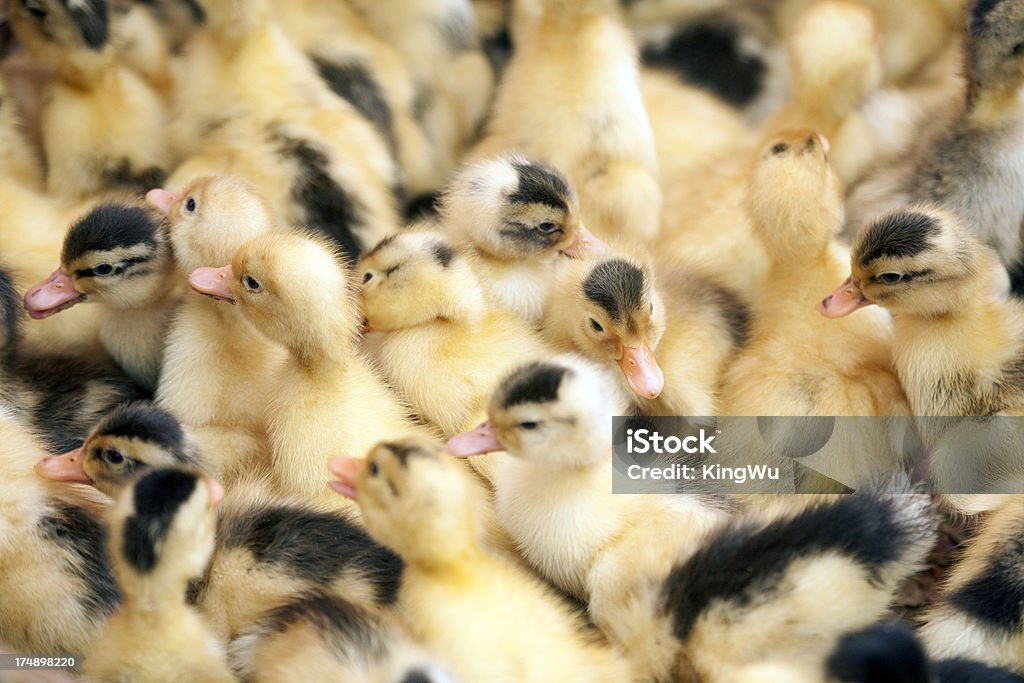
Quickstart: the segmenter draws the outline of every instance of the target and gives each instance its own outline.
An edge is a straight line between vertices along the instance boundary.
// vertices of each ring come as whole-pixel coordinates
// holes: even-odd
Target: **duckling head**
[[[664,386],[664,376],[654,352],[664,332],[666,324],[664,305],[654,286],[651,268],[631,258],[615,255],[588,261],[572,274],[573,283],[571,292],[554,290],[550,297],[546,318],[563,320],[573,347],[585,356],[602,363],[617,364],[632,390],[640,397],[650,399],[658,397]]]
[[[851,252],[851,276],[821,302],[821,313],[827,317],[843,317],[862,307],[876,303],[896,314],[901,313],[927,317],[935,317],[954,312],[979,295],[979,288],[991,287],[993,292],[1006,288],[1006,273],[998,264],[994,252],[984,245],[951,214],[934,209],[920,207],[892,211],[875,220],[861,232]]]
[[[196,446],[175,417],[152,403],[139,401],[120,405],[112,411],[94,428],[80,448],[61,455],[46,456],[36,466],[36,472],[47,479],[89,484],[113,498],[135,477],[142,472],[156,468],[181,466],[193,467],[198,465]]]
[[[433,560],[444,560],[459,555],[475,538],[479,528],[476,511],[480,502],[464,471],[435,443],[419,437],[409,437],[381,443],[372,448],[366,458],[335,458],[329,465],[337,480],[330,482],[331,489],[358,501],[367,530],[375,539],[393,549],[407,561],[428,564]]]
[[[497,388],[488,406],[488,421],[474,430],[452,437],[447,444],[448,451],[454,455],[464,457],[500,450],[554,469],[592,466],[610,451],[611,416],[624,414],[627,404],[614,382],[602,369],[575,356],[564,355],[549,361],[529,363],[511,372]]]
[[[1013,92],[1024,83],[1024,0],[978,0],[971,5],[965,43],[966,55],[965,68],[972,92],[985,90],[992,91]]]
[[[440,208],[445,229],[456,243],[467,242],[486,256],[505,261],[555,258],[560,254],[576,257],[604,247],[582,224],[576,194],[564,175],[557,170],[519,156],[507,156],[468,166],[458,173],[443,196]]]
[[[237,305],[247,320],[266,337],[303,357],[328,353],[337,348],[346,353],[357,338],[360,326],[359,314],[343,257],[325,241],[314,236],[294,233],[273,233],[260,236],[242,245],[228,266],[198,268],[188,277],[192,288],[202,294]]]
[[[435,320],[460,320],[480,314],[485,306],[478,280],[465,256],[458,253],[446,237],[440,233],[431,231],[414,231],[394,234],[386,238],[363,256],[356,269],[365,324],[369,330],[386,331],[416,326]]]
[[[135,203],[108,203],[95,208],[71,226],[64,240],[60,267],[44,282],[29,289],[24,298],[24,304],[31,317],[40,319],[48,317],[84,301],[97,301],[119,308],[136,308],[148,305],[165,293],[173,264],[165,219],[153,210]]]
[[[841,227],[844,213],[840,185],[828,162],[829,143],[823,136],[808,130],[781,132],[769,138],[762,147],[754,166],[745,201],[754,229],[776,261],[787,261],[816,254],[824,250]]]
[[[270,212],[265,202],[247,182],[235,176],[208,176],[195,180],[181,193],[161,189],[151,190],[146,196],[147,202],[155,209],[168,218],[172,251],[180,271],[186,274],[206,265],[229,263],[236,252],[246,241],[271,230]]]
[[[35,57],[60,70],[73,65],[78,69],[102,66],[109,59],[110,27],[107,0],[10,0],[8,14],[11,26],[18,39]]]
[[[188,470],[171,468],[151,470],[142,475],[121,493],[115,506],[111,534],[111,555],[114,559],[119,581],[126,598],[138,604],[155,608],[169,600],[183,602],[187,583],[202,576],[213,552],[216,526],[215,509],[224,495],[219,483]]]

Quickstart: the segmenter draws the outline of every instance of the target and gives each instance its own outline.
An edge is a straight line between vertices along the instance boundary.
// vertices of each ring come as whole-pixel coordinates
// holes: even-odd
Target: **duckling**
[[[285,361],[286,351],[253,333],[238,311],[197,296],[186,297],[176,314],[165,345],[164,360],[155,401],[197,431],[197,438],[218,441],[216,468],[210,472],[230,485],[239,474],[259,469],[268,452],[265,413],[277,371]],[[217,176],[198,179],[179,194],[161,190],[149,191],[147,202],[168,218],[171,249],[182,278],[204,264],[229,261],[236,250],[250,238],[272,230],[267,209],[261,198],[240,178],[228,176]]]
[[[111,40],[121,61],[142,76],[168,105],[173,102],[175,82],[175,62],[188,40],[205,20],[205,12],[196,0],[108,0],[111,23]]]
[[[33,427],[53,452],[63,452],[79,446],[90,430],[106,413],[119,403],[143,398],[143,392],[117,368],[108,362],[77,355],[51,353],[21,345],[19,299],[12,277],[0,267],[0,403]]]
[[[184,288],[176,282],[165,217],[140,202],[122,202],[102,203],[70,227],[64,241],[60,267],[45,281],[29,289],[24,298],[25,307],[33,319],[44,319],[84,301],[95,301],[105,306],[99,339],[114,361],[146,391],[155,391],[161,367],[165,332]]]
[[[85,659],[84,672],[90,679],[102,681],[237,681],[229,670],[221,647],[196,610],[185,602],[189,581],[202,575],[214,549],[216,508],[224,494],[220,484],[185,470],[160,469],[144,474],[122,494],[115,509],[110,538],[110,551],[124,600]]]
[[[974,3],[968,16],[963,59],[966,82],[964,90],[940,111],[933,112],[923,128],[912,139],[911,147],[902,151],[850,190],[846,234],[856,236],[883,213],[917,203],[927,203],[948,210],[998,252],[1003,263],[1010,268],[1022,258],[1021,225],[1024,214],[1024,198],[1013,189],[1024,183],[1024,145],[1020,144],[1024,114],[1020,93],[1024,80],[1024,44],[1017,39],[1024,29],[1024,0],[984,1]],[[1014,274],[1014,286],[1019,288],[1019,274]]]
[[[120,64],[111,45],[107,3],[103,0],[86,0],[74,3],[58,0],[19,0],[11,3],[9,20],[18,39],[35,58],[53,69],[54,77],[47,90],[47,100],[42,113],[42,125],[47,173],[47,188],[52,193],[73,199],[82,199],[106,188],[123,187],[141,191],[159,185],[165,176],[170,160],[166,134],[166,113],[160,97],[138,75]]]
[[[191,286],[198,292],[233,305],[261,337],[287,350],[288,358],[273,376],[268,412],[273,474],[282,492],[338,505],[338,501],[324,497],[323,470],[330,456],[340,451],[360,453],[381,438],[426,431],[409,418],[409,410],[389,389],[357,347],[360,318],[348,272],[338,254],[323,241],[301,235],[281,233],[255,238],[240,248],[229,265],[218,268],[199,268],[190,275]]]
[[[474,263],[489,299],[493,305],[532,322],[540,320],[554,273],[564,264],[563,256],[574,258],[606,249],[605,245],[594,237],[582,222],[578,201],[572,186],[560,171],[516,155],[508,155],[465,166],[445,191],[440,207],[441,225],[454,243],[469,245],[475,258]]]
[[[663,642],[644,643],[660,583],[678,561],[696,550],[710,531],[726,522],[732,510],[727,501],[692,495],[669,496],[612,494],[611,416],[626,414],[629,404],[611,376],[590,363],[571,356],[519,366],[502,381],[488,405],[488,422],[476,430],[450,439],[447,450],[457,456],[474,455],[492,450],[505,450],[511,455],[498,461],[493,473],[497,519],[541,576],[588,605],[590,618],[625,652],[634,658],[634,669],[650,675],[647,649],[664,646]],[[649,602],[638,625],[635,601]]]
[[[5,485],[4,504],[0,508],[0,591],[4,596],[0,604],[0,638],[19,652],[47,655],[81,652],[91,647],[108,617],[114,612],[121,598],[107,555],[107,526],[103,516],[104,498],[88,487],[49,482],[31,472],[32,460],[41,458],[45,452],[41,444],[4,407],[0,407],[0,435],[5,445],[0,461],[0,473]]]
[[[940,493],[997,493],[1007,482],[1024,481],[1016,449],[1000,443],[1007,430],[1017,434],[1015,423],[996,420],[984,445],[971,420],[955,420],[956,416],[1018,415],[1024,405],[1024,390],[1016,372],[1024,346],[1024,307],[1007,296],[1007,276],[994,253],[948,212],[928,207],[914,207],[884,214],[866,228],[852,249],[850,277],[820,303],[823,316],[839,318],[876,302],[894,315],[893,355],[895,368],[915,416],[947,416],[916,421],[930,453],[929,469]],[[958,427],[967,429],[974,457],[965,461],[957,441]]]
[[[706,416],[716,415],[718,377],[736,349],[744,343],[748,323],[746,307],[727,289],[700,274],[676,267],[663,269],[657,277],[651,265],[627,256],[608,254],[570,263],[552,286],[543,320],[543,335],[562,350],[575,350],[602,364],[617,364],[622,373],[622,381],[635,394],[634,399],[641,413],[657,415]]]
[[[816,312],[818,292],[844,276],[849,255],[832,241],[842,226],[843,206],[838,179],[830,167],[826,140],[812,131],[798,130],[771,135],[762,146],[759,160],[754,169],[745,202],[756,238],[761,241],[772,261],[754,308],[748,343],[724,373],[721,405],[723,415],[910,415],[909,406],[893,370],[891,354],[892,335],[890,318],[883,312],[850,319],[848,328],[833,327]]]
[[[365,340],[366,347],[395,388],[408,399],[417,414],[450,436],[478,422],[490,393],[508,369],[526,360],[542,358],[550,354],[529,325],[510,314],[488,308],[480,283],[467,257],[457,252],[445,236],[428,230],[391,235],[365,255],[357,266],[363,315],[372,333]]]
[[[537,0],[534,17],[528,2],[518,6],[518,14],[530,16],[514,34],[516,48],[503,76],[485,138],[472,153],[478,158],[515,150],[562,170],[579,193],[583,220],[599,237],[650,240],[658,233],[661,196],[654,138],[637,82],[638,74],[636,47],[628,30],[622,23],[618,3],[608,0],[567,1],[563,0]]]
[[[377,444],[364,459],[335,459],[330,466],[338,479],[330,484],[335,491],[356,498],[371,535],[400,554],[406,563],[398,596],[403,614],[416,636],[450,663],[456,678],[465,682],[502,680],[531,681],[573,680],[622,681],[631,679],[627,665],[613,652],[588,642],[575,620],[536,579],[486,553],[479,544],[478,514],[481,494],[463,470],[434,444],[418,438]]]

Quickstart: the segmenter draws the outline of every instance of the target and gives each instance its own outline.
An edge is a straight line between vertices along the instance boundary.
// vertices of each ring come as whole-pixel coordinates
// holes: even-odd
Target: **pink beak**
[[[58,268],[45,282],[36,285],[27,291],[24,297],[24,305],[30,316],[34,319],[43,319],[67,309],[85,300],[85,294],[76,291],[71,277]]]
[[[497,441],[496,431],[490,422],[484,422],[476,428],[470,431],[455,435],[446,443],[446,448],[450,454],[456,457],[468,457],[503,450],[503,446]]]
[[[162,189],[152,189],[146,195],[146,200],[149,205],[165,216],[169,214],[173,206],[183,198],[181,194]]]
[[[220,268],[205,267],[194,270],[189,276],[189,282],[192,289],[217,301],[224,301],[235,305],[237,301],[231,290],[231,283],[233,279],[232,267],[228,265]]]
[[[355,500],[357,499],[357,487],[356,480],[359,472],[365,464],[365,458],[352,458],[338,457],[330,460],[328,464],[330,470],[335,475],[336,480],[328,482],[328,486],[333,490],[346,497]]]
[[[583,225],[581,224],[573,241],[567,248],[563,249],[561,253],[572,258],[580,258],[590,254],[594,254],[604,252],[610,250],[609,246],[594,235]]]
[[[664,387],[664,375],[653,354],[646,342],[642,342],[639,348],[622,346],[622,353],[618,362],[620,368],[625,376],[630,387],[638,396],[649,399],[657,398],[661,393]]]
[[[827,318],[839,318],[844,317],[863,307],[874,304],[864,297],[859,287],[852,282],[852,278],[848,278],[820,303],[820,313]]]
[[[84,466],[85,455],[83,449],[79,448],[60,455],[51,455],[40,460],[35,466],[36,473],[44,478],[55,481],[70,482],[89,484],[93,483],[92,479],[85,473]]]

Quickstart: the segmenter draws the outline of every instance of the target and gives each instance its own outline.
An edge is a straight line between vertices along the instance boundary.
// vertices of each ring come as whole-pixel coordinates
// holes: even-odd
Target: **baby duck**
[[[393,386],[406,398],[419,416],[439,427],[446,437],[479,423],[488,398],[500,379],[516,364],[550,355],[536,334],[524,321],[503,311],[492,310],[485,301],[481,284],[467,257],[459,253],[443,234],[427,231],[402,232],[386,238],[360,260],[355,272],[362,282],[360,290],[363,314],[368,329],[373,331],[363,342]]]
[[[101,681],[133,681],[159,683],[195,681],[228,682],[236,680],[228,669],[222,648],[194,608],[185,602],[189,581],[202,576],[214,548],[216,508],[224,493],[219,483],[182,469],[158,469],[143,475],[121,495],[114,512],[110,549],[124,601],[108,622],[98,641],[86,656],[84,671],[89,679]]]
[[[628,413],[628,398],[619,392],[613,377],[590,363],[569,355],[550,360],[519,367],[505,378],[488,404],[488,422],[475,430],[449,440],[447,450],[458,457],[505,449],[511,457],[500,458],[493,472],[496,515],[529,562],[544,578],[588,605],[590,618],[625,652],[634,658],[634,669],[648,673],[650,649],[665,646],[660,640],[645,642],[660,585],[675,564],[698,548],[710,531],[727,521],[730,511],[728,503],[696,495],[625,495],[612,493],[611,417]],[[647,610],[638,616],[636,602],[645,602]]]
[[[111,44],[107,0],[18,0],[10,3],[9,20],[18,39],[32,56],[53,70],[42,115],[42,128],[49,192],[72,199],[83,199],[106,188],[125,187],[140,191],[159,185],[165,176],[169,161],[166,128],[166,114],[160,97],[142,78],[119,63]]]
[[[707,416],[716,414],[718,379],[727,361],[746,338],[747,310],[731,292],[697,273],[678,268],[663,268],[658,288],[655,283],[655,270],[649,265],[627,256],[609,254],[569,263],[552,287],[543,319],[544,336],[563,350],[575,350],[603,364],[617,364],[642,413],[656,415]]]
[[[661,199],[655,142],[638,84],[637,50],[630,31],[623,25],[618,1],[610,0],[539,0],[517,3],[513,36],[516,49],[504,72],[485,138],[472,154],[478,158],[515,149],[564,171],[578,192],[584,221],[600,237],[651,240],[658,234]]]
[[[340,452],[362,452],[381,439],[424,430],[409,419],[409,410],[387,387],[358,348],[360,317],[349,273],[338,253],[323,241],[300,234],[270,234],[251,240],[240,248],[229,265],[218,268],[198,268],[188,278],[195,291],[237,306],[237,311],[254,329],[255,335],[286,349],[288,357],[274,375],[268,407],[273,474],[283,493],[339,504],[326,497],[323,477],[328,458]]]
[[[583,225],[576,193],[563,174],[555,168],[537,163],[515,154],[465,166],[454,178],[443,196],[440,207],[442,227],[455,244],[468,244],[476,258],[474,263],[489,299],[498,307],[531,322],[539,321],[552,283],[553,275],[564,262],[563,256],[574,258],[606,248]]]
[[[433,444],[416,438],[377,444],[364,459],[335,459],[330,465],[338,479],[330,484],[338,492],[357,499],[370,534],[399,553],[406,563],[398,600],[414,634],[451,664],[456,679],[469,683],[488,681],[546,682],[555,680],[630,681],[629,669],[613,652],[588,642],[579,625],[540,582],[519,569],[488,554],[480,547],[479,509],[484,500],[465,470]]]
[[[71,226],[64,240],[60,267],[45,281],[29,289],[24,298],[25,308],[33,319],[44,319],[84,301],[94,301],[104,306],[100,338],[105,349],[124,371],[149,392],[155,391],[161,368],[165,333],[184,289],[174,280],[175,272],[165,218],[142,203],[112,202],[96,207]]]
[[[1024,78],[1024,0],[980,0],[973,3],[967,18],[963,60],[967,83],[955,102],[946,104],[943,111],[933,113],[926,128],[912,138],[912,144],[850,191],[846,233],[854,237],[885,213],[916,203],[929,203],[953,213],[984,242],[995,248],[1006,267],[1014,266],[1022,258],[1021,225],[1024,215],[1024,196],[1015,190],[1024,183],[1024,99],[1021,95]],[[1020,273],[1013,273],[1014,287],[1020,288]]]

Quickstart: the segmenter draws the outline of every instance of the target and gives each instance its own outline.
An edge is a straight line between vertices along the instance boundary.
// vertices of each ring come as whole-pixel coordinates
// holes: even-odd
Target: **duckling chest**
[[[544,264],[532,263],[523,263],[489,268],[482,278],[487,296],[494,305],[519,317],[535,322],[541,318],[553,275],[553,269]]]

